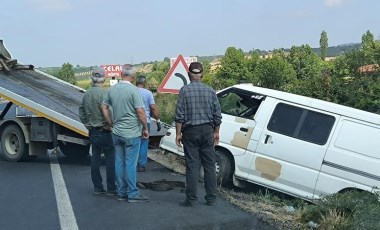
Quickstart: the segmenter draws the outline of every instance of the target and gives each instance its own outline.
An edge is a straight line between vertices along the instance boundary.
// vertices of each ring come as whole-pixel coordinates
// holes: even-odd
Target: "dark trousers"
[[[103,189],[102,177],[100,172],[101,158],[101,154],[104,153],[106,160],[106,169],[107,191],[116,191],[115,168],[115,150],[114,146],[111,132],[101,129],[92,129],[89,131],[89,135],[92,146],[91,169],[91,175],[93,184],[95,189]]]
[[[204,184],[206,192],[206,201],[214,202],[216,198],[216,181],[215,156],[213,134],[213,130],[212,126],[208,124],[203,125],[191,126],[184,128],[182,141],[184,146],[185,159],[186,167],[186,195],[187,199],[191,202],[197,202],[197,188],[200,165],[202,164],[204,169]]]

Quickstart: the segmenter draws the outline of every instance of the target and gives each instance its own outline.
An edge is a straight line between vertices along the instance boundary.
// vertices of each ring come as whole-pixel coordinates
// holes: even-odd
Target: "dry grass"
[[[345,225],[343,226],[348,225],[347,219],[349,218],[345,215],[345,214],[338,210],[334,209],[333,210],[329,210],[325,215],[321,215],[321,221],[319,227],[319,229],[324,229],[328,230],[333,229],[337,229],[336,226]]]
[[[255,215],[262,220],[267,223],[274,226],[279,229],[302,229],[302,225],[298,221],[300,214],[297,210],[291,213],[286,212],[286,208],[283,204],[271,201],[268,197],[264,198],[260,195],[246,193],[232,190],[228,189],[219,189],[220,194],[228,201],[246,211]]]

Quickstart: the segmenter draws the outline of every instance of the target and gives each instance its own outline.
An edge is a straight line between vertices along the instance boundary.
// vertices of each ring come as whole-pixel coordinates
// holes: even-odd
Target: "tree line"
[[[376,113],[380,113],[380,41],[375,40],[373,34],[369,31],[362,35],[361,44],[359,47],[346,52],[342,55],[331,61],[325,61],[328,45],[327,33],[322,31],[320,41],[320,54],[315,53],[309,45],[293,46],[287,53],[282,49],[274,50],[268,57],[264,58],[259,53],[253,52],[248,56],[240,49],[233,47],[229,47],[220,61],[220,67],[214,72],[210,70],[210,66],[206,64],[206,68],[204,81],[218,90],[235,84],[247,82],[262,87],[298,94],[328,101]]]
[[[211,68],[210,59],[198,58],[204,63],[204,74],[203,81],[217,90],[239,83],[251,83],[257,86],[303,95],[340,104],[375,113],[380,113],[380,41],[375,40],[374,36],[369,30],[361,36],[361,43],[354,48],[346,51],[341,55],[330,61],[325,60],[328,54],[328,37],[326,32],[322,31],[320,38],[320,45],[318,52],[308,45],[293,46],[289,49],[276,49],[268,54],[256,49],[246,53],[241,49],[229,46],[220,60],[220,65],[215,69]],[[152,62],[151,72],[145,73],[136,73],[146,75],[148,79],[148,87],[155,90],[169,71],[169,58],[165,58],[163,62]],[[70,63],[64,63],[60,69],[49,74],[76,85],[73,67]],[[162,95],[158,98],[166,104],[171,104],[177,97]],[[165,98],[170,98],[169,103]]]

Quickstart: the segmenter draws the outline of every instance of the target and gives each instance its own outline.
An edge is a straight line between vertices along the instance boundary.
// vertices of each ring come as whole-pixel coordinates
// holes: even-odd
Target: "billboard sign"
[[[117,78],[121,78],[122,66],[123,65],[102,65],[101,67],[105,69],[106,78],[110,78],[114,77]]]

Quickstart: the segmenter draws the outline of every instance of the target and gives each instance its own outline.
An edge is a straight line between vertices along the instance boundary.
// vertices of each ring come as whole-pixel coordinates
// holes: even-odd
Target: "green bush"
[[[82,88],[86,90],[90,88],[92,83],[91,82],[90,80],[82,80],[84,81],[79,81],[77,82],[77,86]]]
[[[175,111],[178,95],[157,93],[155,96],[155,101],[160,111],[160,120],[164,122],[171,125],[174,120],[175,115]]]
[[[306,223],[310,221],[318,223],[320,229],[380,229],[380,221],[379,217],[380,209],[379,194],[360,191],[349,191],[342,193],[329,195],[321,198],[316,204],[305,207],[300,218],[301,223]]]

